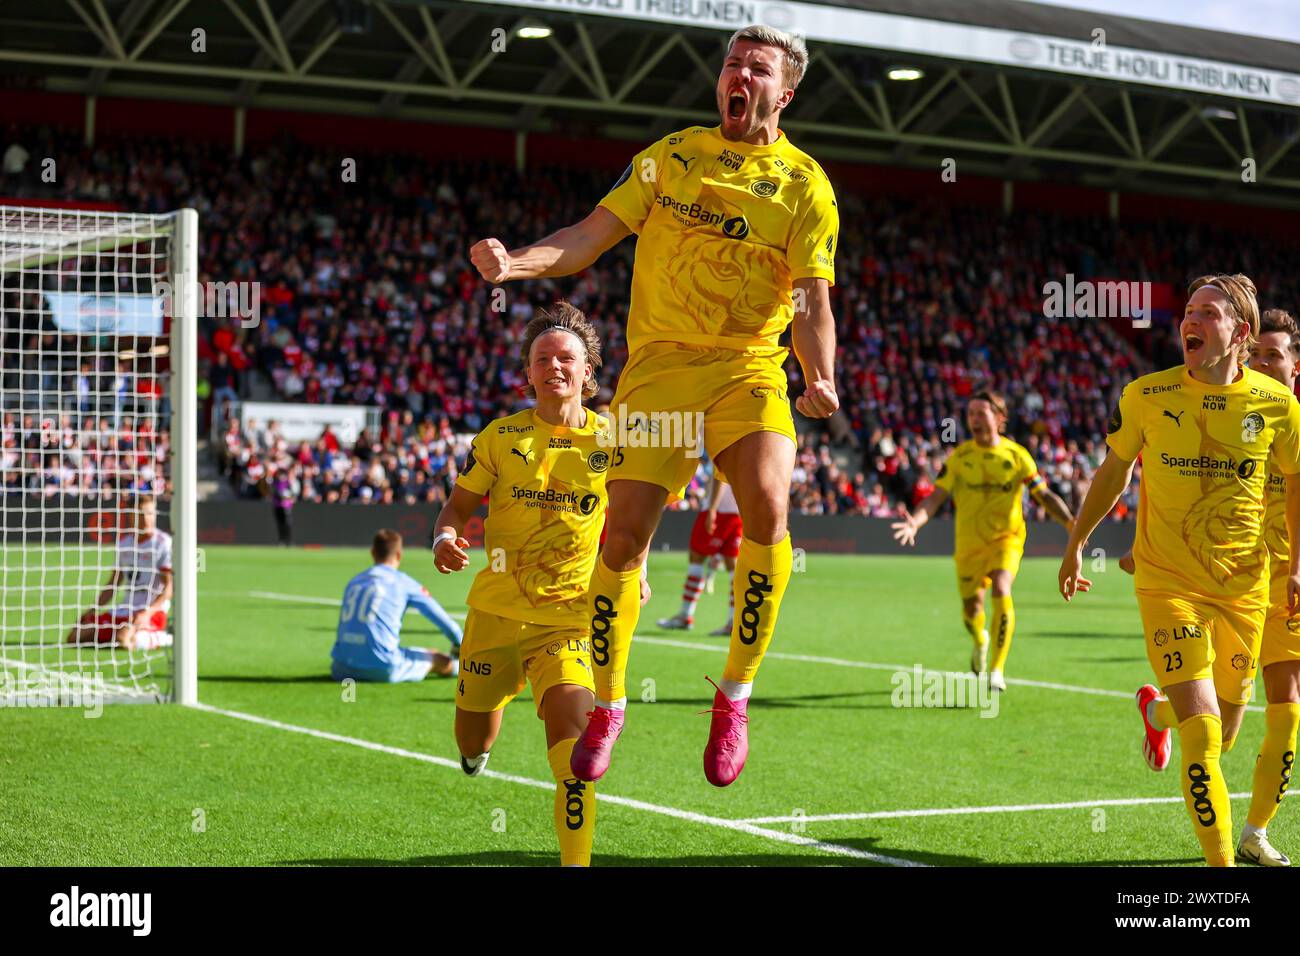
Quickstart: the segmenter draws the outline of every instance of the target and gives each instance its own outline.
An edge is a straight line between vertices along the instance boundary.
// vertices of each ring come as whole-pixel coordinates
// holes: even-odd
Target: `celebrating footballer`
[[[797,446],[779,337],[793,322],[792,345],[802,370],[803,391],[794,404],[805,417],[826,418],[840,407],[834,379],[835,327],[829,299],[839,218],[830,182],[816,162],[790,142],[778,125],[809,65],[803,40],[767,26],[750,26],[733,34],[715,88],[720,125],[679,130],[639,152],[610,192],[585,219],[521,249],[509,250],[497,239],[482,239],[469,250],[474,264],[488,282],[569,275],[584,269],[628,234],[638,234],[627,329],[629,356],[612,403],[612,414],[624,422],[703,413],[705,446],[720,475],[734,490],[744,529],[734,576],[735,619],[726,665],[716,691],[704,761],[704,775],[714,786],[728,786],[740,775],[748,754],[748,703],[756,673],[773,635],[793,563],[786,514]],[[605,774],[625,717],[625,676],[632,637],[639,618],[639,575],[665,505],[681,498],[697,466],[688,448],[615,447],[609,474],[609,534],[586,593],[597,706],[571,757],[574,775],[592,781]]]

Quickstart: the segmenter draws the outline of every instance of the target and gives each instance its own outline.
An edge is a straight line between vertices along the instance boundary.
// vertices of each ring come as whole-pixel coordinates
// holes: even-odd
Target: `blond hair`
[[[736,31],[732,36],[728,44],[728,52],[740,39],[760,44],[779,48],[783,53],[783,77],[789,89],[796,89],[804,76],[808,65],[809,57],[805,41],[800,37],[766,25],[754,24]]]
[[[1232,312],[1238,319],[1247,323],[1249,327],[1248,335],[1239,352],[1239,360],[1244,361],[1248,355],[1250,347],[1256,342],[1260,328],[1260,315],[1257,300],[1257,290],[1252,280],[1243,274],[1212,274],[1195,278],[1188,287],[1187,294],[1189,298],[1198,290],[1208,286],[1222,293],[1227,299]]]
[[[602,365],[600,338],[594,327],[587,320],[583,312],[568,302],[559,301],[550,310],[539,309],[524,331],[521,356],[524,367],[529,367],[532,346],[539,337],[551,331],[565,331],[576,336],[584,347],[586,360],[593,370],[591,378],[584,382],[582,394],[586,399],[597,394],[598,386],[595,373]],[[525,393],[531,397],[536,395],[534,386],[528,384],[525,388]]]

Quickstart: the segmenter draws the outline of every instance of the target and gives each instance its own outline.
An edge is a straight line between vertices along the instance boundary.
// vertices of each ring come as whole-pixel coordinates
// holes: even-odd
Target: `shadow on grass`
[[[893,705],[888,701],[872,704],[817,703],[871,697],[890,698],[892,690],[878,690],[853,693],[816,694],[776,697],[758,695],[750,698],[749,710],[792,708],[851,709],[890,709]],[[699,697],[678,698],[656,697],[655,706],[664,705],[692,706],[701,709],[709,708],[712,698],[711,688],[706,687]]]
[[[1077,631],[1046,631],[1026,632],[1022,636],[1026,638],[1088,639],[1097,640],[1118,640],[1131,641],[1140,639],[1140,635],[1130,634],[1105,634],[1094,631],[1081,630]]]
[[[293,684],[299,683],[340,684],[326,673],[320,674],[294,675],[201,675],[202,682],[222,683]]]
[[[599,868],[622,867],[812,867],[881,865],[869,860],[827,854],[805,855],[769,853],[685,855],[668,857],[651,855],[639,856],[595,852],[592,865]],[[494,866],[499,867],[554,867],[558,865],[558,852],[519,850],[420,856],[396,859],[343,857],[276,861],[274,865],[287,866],[357,867],[396,866],[445,867]],[[838,845],[936,866],[979,865],[982,861],[974,858],[928,853],[909,853],[902,857],[899,852],[876,846],[876,838],[827,841]]]

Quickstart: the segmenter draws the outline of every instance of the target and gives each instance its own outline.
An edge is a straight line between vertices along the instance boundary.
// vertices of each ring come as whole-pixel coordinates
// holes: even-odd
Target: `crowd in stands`
[[[245,329],[238,318],[203,319],[202,392],[211,410],[246,397],[257,374],[285,401],[377,406],[385,417],[381,433],[290,444],[266,427],[229,426],[216,453],[240,494],[257,495],[273,474],[288,471],[297,501],[441,501],[463,457],[466,436],[524,404],[518,346],[533,309],[563,296],[585,311],[604,336],[603,400],[608,400],[626,357],[625,324],[633,244],[629,239],[578,277],[488,286],[466,261],[471,242],[490,235],[520,245],[583,217],[612,183],[609,173],[557,167],[529,168],[524,174],[505,164],[363,154],[357,183],[341,182],[341,155],[282,139],[232,159],[227,145],[163,138],[104,139],[87,149],[76,131],[20,130],[27,153],[62,156],[62,196],[113,200],[154,212],[192,205],[201,214],[201,279],[261,283],[261,322]],[[964,404],[973,391],[991,387],[1007,396],[1007,433],[1028,447],[1053,488],[1075,509],[1104,451],[1105,422],[1125,382],[1149,369],[1178,363],[1175,316],[1137,335],[1099,319],[1043,317],[1043,282],[1053,279],[1117,276],[1176,284],[1210,271],[1244,271],[1256,279],[1263,307],[1300,304],[1300,248],[1222,228],[1171,222],[1119,222],[1024,210],[1005,216],[995,209],[874,195],[838,190],[841,229],[832,304],[838,323],[841,414],[827,423],[803,423],[791,503],[806,513],[897,516],[928,494],[948,449],[965,437]],[[793,395],[802,388],[793,356],[787,364]],[[701,473],[686,506],[698,507],[705,484]],[[1135,504],[1136,484],[1115,512],[1120,518]]]
[[[145,349],[132,351],[136,358],[122,359],[116,343],[89,335],[67,334],[54,326],[40,304],[40,294],[0,288],[0,484],[5,495],[72,496],[110,504],[132,493],[150,493],[163,498],[170,496],[169,375]]]

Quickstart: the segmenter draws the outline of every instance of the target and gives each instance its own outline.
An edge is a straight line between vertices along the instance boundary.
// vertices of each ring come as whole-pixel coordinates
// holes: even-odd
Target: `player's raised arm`
[[[914,546],[916,534],[943,506],[949,498],[949,491],[937,486],[932,493],[926,497],[906,519],[891,524],[893,536],[902,546]]]
[[[478,508],[483,496],[456,484],[434,523],[436,531],[433,543],[435,566],[439,572],[444,574],[462,570],[469,565],[469,557],[467,551],[470,542],[462,536],[463,529]]]
[[[839,408],[834,369],[836,344],[835,323],[829,300],[829,282],[823,277],[810,277],[794,281],[795,312],[792,329],[792,345],[803,372],[804,393],[795,400],[796,409],[808,418],[827,418]]]
[[[578,223],[561,229],[530,245],[509,252],[499,239],[490,238],[479,241],[470,248],[470,259],[485,281],[496,283],[520,279],[567,276],[587,268],[603,253],[632,232],[627,226],[608,209],[600,206]]]
[[[1135,460],[1125,459],[1112,449],[1095,473],[1074,524],[1058,576],[1058,584],[1062,595],[1068,602],[1077,591],[1089,591],[1092,581],[1081,577],[1082,553],[1089,536],[1112,509],[1130,483]]]

